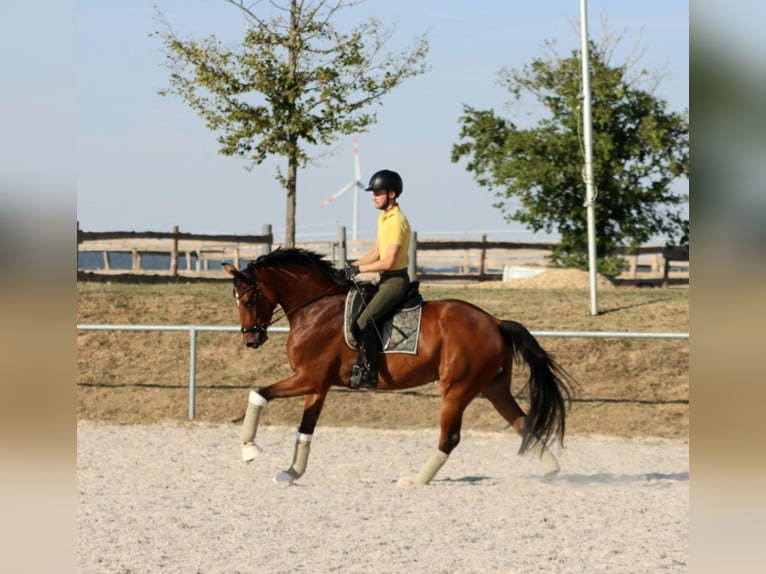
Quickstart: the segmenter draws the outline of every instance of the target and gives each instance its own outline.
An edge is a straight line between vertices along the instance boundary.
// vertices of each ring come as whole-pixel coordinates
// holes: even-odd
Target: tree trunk
[[[296,184],[298,162],[297,157],[297,138],[288,126],[288,136],[290,147],[288,154],[288,163],[286,187],[287,200],[286,213],[285,247],[291,248],[295,246]],[[289,87],[287,95],[288,107],[287,118],[290,125],[296,113],[295,106],[297,95],[295,91],[295,77],[297,66],[297,52],[296,41],[298,34],[300,9],[296,0],[291,0],[290,10],[291,18],[290,24],[291,28],[288,55],[288,73]]]
[[[295,247],[295,223],[296,217],[297,159],[291,156],[288,160],[286,195],[286,228],[284,245],[288,248]]]

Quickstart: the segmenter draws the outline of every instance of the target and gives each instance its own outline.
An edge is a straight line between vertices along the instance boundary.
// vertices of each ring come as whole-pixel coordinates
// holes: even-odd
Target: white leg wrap
[[[265,406],[268,401],[262,396],[257,392],[251,390],[249,394],[249,403],[261,406]]]
[[[246,463],[253,460],[263,451],[255,442],[258,424],[261,411],[267,402],[264,398],[255,391],[250,391],[248,406],[240,433],[240,438],[242,450],[242,458]]]
[[[437,452],[432,455],[416,476],[401,479],[396,483],[401,486],[418,485],[427,485],[431,481],[446,462],[449,456],[445,453],[437,450]]]
[[[530,452],[540,458],[541,463],[544,475],[546,479],[550,479],[559,472],[560,468],[558,461],[548,448],[541,443],[539,442],[530,448]]]
[[[296,436],[294,455],[291,467],[288,470],[280,472],[273,480],[278,484],[284,484],[289,485],[295,480],[299,479],[305,472],[310,452],[310,446],[313,435],[304,434],[299,432]]]

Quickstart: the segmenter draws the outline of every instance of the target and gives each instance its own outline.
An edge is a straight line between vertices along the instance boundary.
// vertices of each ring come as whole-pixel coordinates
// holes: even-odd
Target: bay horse
[[[552,439],[563,443],[567,402],[576,383],[539,344],[526,328],[517,322],[498,319],[468,301],[450,300],[424,300],[421,315],[421,330],[416,354],[382,354],[378,363],[379,390],[402,390],[438,381],[441,397],[439,446],[416,476],[399,479],[400,484],[426,485],[432,480],[459,442],[463,412],[472,400],[482,394],[522,438],[519,453],[534,452],[540,457],[545,477],[549,478],[558,472],[560,466],[548,447]],[[291,484],[303,475],[307,466],[311,440],[329,389],[334,386],[347,387],[357,354],[345,341],[343,324],[346,295],[355,285],[320,255],[304,249],[280,248],[253,261],[240,271],[226,262],[223,267],[233,278],[233,292],[239,312],[242,336],[245,346],[255,349],[265,344],[278,305],[289,321],[287,356],[294,374],[278,382],[251,390],[240,434],[243,461],[250,462],[262,451],[255,441],[260,413],[269,400],[305,395],[305,404],[296,439],[292,466],[274,477],[274,482]],[[529,367],[529,412],[525,414],[510,392],[512,367],[515,358],[523,359]]]

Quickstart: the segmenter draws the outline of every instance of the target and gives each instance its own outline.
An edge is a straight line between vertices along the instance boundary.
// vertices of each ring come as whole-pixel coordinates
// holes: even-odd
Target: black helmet
[[[385,169],[377,172],[372,176],[366,191],[385,190],[392,190],[396,192],[397,197],[403,192],[403,183],[399,174],[390,170]]]

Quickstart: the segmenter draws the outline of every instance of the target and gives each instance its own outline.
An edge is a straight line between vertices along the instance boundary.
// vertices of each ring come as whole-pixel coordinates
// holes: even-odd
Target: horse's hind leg
[[[460,442],[460,433],[462,422],[462,416],[465,409],[475,396],[475,394],[458,393],[454,392],[443,394],[440,418],[440,437],[438,450],[432,455],[418,473],[413,477],[403,478],[398,481],[398,485],[426,485],[432,480],[448,459],[449,455]],[[442,382],[443,388],[450,387]]]
[[[326,395],[327,394],[314,394],[306,397],[303,417],[297,433],[296,438],[293,460],[289,469],[282,471],[273,479],[275,483],[289,485],[301,477],[305,473],[309,456],[311,442],[313,435]]]
[[[522,436],[525,419],[525,414],[512,395],[510,388],[510,377],[501,371],[482,393],[490,402],[498,412],[520,436]],[[539,456],[545,478],[549,479],[559,472],[560,467],[556,458],[542,442],[537,442],[529,450],[534,454]]]

